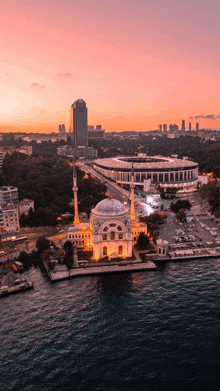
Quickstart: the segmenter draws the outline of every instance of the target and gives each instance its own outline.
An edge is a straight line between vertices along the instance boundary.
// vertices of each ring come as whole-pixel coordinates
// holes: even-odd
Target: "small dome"
[[[103,215],[114,216],[121,215],[127,213],[127,211],[123,204],[119,201],[113,198],[110,199],[108,198],[99,202],[93,210],[92,212],[99,215]]]

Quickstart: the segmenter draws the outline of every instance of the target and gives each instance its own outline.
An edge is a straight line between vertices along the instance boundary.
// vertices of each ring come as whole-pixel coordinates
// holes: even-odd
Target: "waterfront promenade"
[[[84,266],[79,265],[77,261],[78,261],[77,255],[75,252],[74,259],[74,267],[69,269],[63,264],[59,264],[55,265],[54,269],[50,270],[46,261],[43,263],[46,269],[50,280],[54,282],[65,279],[82,276],[94,275],[111,273],[132,272],[156,270],[156,266],[152,260],[152,256],[144,261],[142,261],[138,252],[134,250],[134,254],[135,258],[134,260],[109,261],[100,263],[94,263],[94,262]]]

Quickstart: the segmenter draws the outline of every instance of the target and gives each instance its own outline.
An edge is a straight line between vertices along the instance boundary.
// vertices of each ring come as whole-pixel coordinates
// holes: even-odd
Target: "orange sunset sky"
[[[147,130],[156,129],[160,123],[176,123],[181,127],[181,120],[185,119],[186,127],[191,120],[193,129],[198,120],[200,127],[215,128],[220,127],[220,21],[220,1],[211,0],[47,0],[1,0],[1,9],[0,84],[0,117],[1,131],[34,131],[45,132],[58,131],[58,123],[64,123],[69,130],[70,105],[77,99],[85,99],[88,109],[88,123],[92,125],[101,124],[107,131]]]

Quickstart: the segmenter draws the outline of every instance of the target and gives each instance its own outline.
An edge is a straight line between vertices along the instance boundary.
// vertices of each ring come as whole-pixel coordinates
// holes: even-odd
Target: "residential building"
[[[31,208],[34,212],[34,201],[30,199],[24,199],[18,203],[18,206],[19,216],[23,215],[21,214],[27,215]]]
[[[1,186],[0,189],[0,205],[3,206],[7,204],[12,203],[10,204],[18,203],[18,188],[11,186]]]
[[[61,124],[60,126],[59,124],[59,134],[65,134],[66,133],[65,124]]]
[[[20,231],[19,219],[19,215],[17,206],[13,204],[9,204],[7,205],[2,207],[4,224],[4,230],[7,232],[13,232]]]
[[[0,151],[0,171],[2,169],[3,163],[3,153],[1,149]]]
[[[104,139],[105,137],[105,130],[101,128],[103,127],[100,125],[96,125],[96,127],[94,130],[94,126],[88,126],[87,131],[88,129],[88,139]]]
[[[63,156],[77,158],[94,158],[98,156],[98,150],[91,147],[80,147],[76,148],[72,147],[69,145],[64,145],[66,146],[61,146],[57,148],[57,153],[59,156]]]
[[[4,216],[2,208],[0,208],[0,233],[4,231]]]
[[[33,152],[33,147],[30,145],[26,145],[22,146],[19,150],[19,152],[25,154],[29,156],[31,156]]]

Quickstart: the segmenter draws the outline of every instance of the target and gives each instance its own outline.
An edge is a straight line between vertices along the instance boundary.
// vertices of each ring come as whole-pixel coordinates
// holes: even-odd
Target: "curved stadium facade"
[[[130,184],[132,164],[134,168],[134,178],[135,184],[139,189],[144,190],[149,183],[151,187],[159,185],[165,189],[168,188],[175,188],[179,191],[192,191],[196,189],[198,181],[198,163],[186,159],[182,159],[157,156],[134,156],[130,157],[121,157],[98,159],[93,162],[93,168],[103,176],[116,182],[123,184]]]

